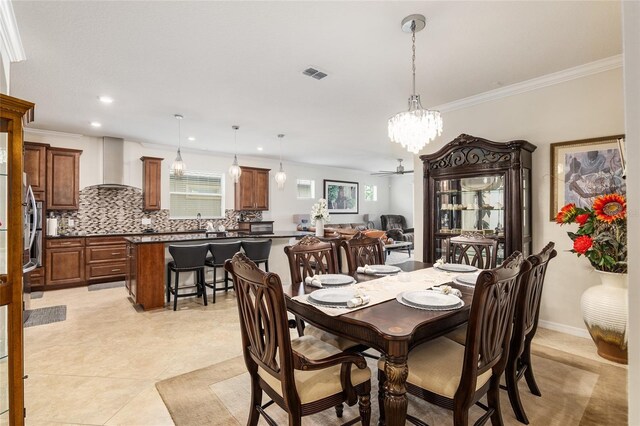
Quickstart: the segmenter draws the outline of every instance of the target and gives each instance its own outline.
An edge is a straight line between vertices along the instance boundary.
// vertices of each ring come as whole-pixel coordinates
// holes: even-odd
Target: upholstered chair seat
[[[416,347],[408,355],[408,374],[407,383],[429,391],[435,394],[444,396],[453,399],[461,378],[465,347],[447,338],[441,337]],[[475,390],[477,391],[488,382],[492,374],[490,369],[478,376]],[[384,370],[384,357],[378,361],[378,368]]]
[[[465,324],[448,333],[443,337],[445,337],[461,345],[465,345],[466,341],[467,329],[467,325]]]
[[[307,404],[343,392],[340,377],[341,365],[336,365],[325,369],[308,371],[294,370],[296,388],[301,404]],[[309,335],[291,340],[291,346],[294,351],[312,360],[319,360],[342,352],[331,345]],[[351,382],[354,387],[370,380],[371,372],[369,368],[360,369],[352,364],[351,371]],[[280,381],[259,367],[258,374],[272,389],[282,396],[282,387]]]

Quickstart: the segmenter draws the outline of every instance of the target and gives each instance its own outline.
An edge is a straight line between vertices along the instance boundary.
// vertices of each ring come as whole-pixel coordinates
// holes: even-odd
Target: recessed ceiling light
[[[93,127],[94,127],[98,128],[102,126],[102,124],[98,122],[94,121],[89,124]]]
[[[197,139],[194,137],[188,137],[188,140],[190,141],[194,141]]]
[[[263,147],[260,146],[258,147],[257,148],[258,151],[263,151]]]
[[[102,95],[104,96],[99,96],[98,98],[102,103],[109,104],[113,103],[114,99],[108,96],[106,96]]]

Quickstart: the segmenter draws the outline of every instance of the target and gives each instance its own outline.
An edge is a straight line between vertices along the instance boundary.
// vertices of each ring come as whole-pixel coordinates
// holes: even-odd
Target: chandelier
[[[439,111],[424,109],[421,104],[420,96],[416,94],[415,83],[415,33],[420,31],[425,28],[426,20],[423,15],[416,14],[405,17],[402,22],[402,31],[412,33],[412,81],[413,93],[408,99],[409,110],[398,113],[389,119],[388,124],[388,135],[391,141],[398,143],[412,153],[417,154],[423,147],[442,133],[442,119]]]
[[[286,174],[283,169],[282,162],[282,139],[284,136],[284,134],[278,134],[278,136],[280,143],[280,167],[279,171],[275,174],[275,177],[274,177],[278,187],[278,189],[282,190],[284,189],[284,185],[287,178]]]
[[[235,125],[231,127],[234,131],[234,149],[236,152],[234,155],[234,160],[232,164],[229,169],[229,174],[235,183],[238,183],[242,172],[241,168],[238,163],[237,156],[237,131],[239,128],[239,126]]]
[[[180,152],[181,144],[181,127],[180,123],[183,118],[183,116],[179,114],[175,114],[174,116],[178,121],[178,149],[176,158],[172,164],[171,171],[174,175],[174,176],[181,177],[183,176],[186,170],[186,165],[183,160],[181,156],[181,150]]]

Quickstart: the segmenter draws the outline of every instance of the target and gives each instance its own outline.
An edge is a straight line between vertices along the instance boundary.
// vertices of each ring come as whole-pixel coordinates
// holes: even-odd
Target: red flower
[[[584,235],[585,236],[580,236],[578,237],[574,240],[573,249],[576,252],[580,254],[584,254],[592,247],[593,243],[593,241],[591,237]]]
[[[576,211],[575,205],[574,203],[570,203],[561,208],[556,217],[556,223],[561,224],[570,223]]]
[[[624,219],[626,215],[626,201],[623,195],[616,194],[609,194],[598,197],[594,202],[593,209],[597,219],[610,224],[618,219]]]
[[[581,226],[582,226],[589,220],[590,216],[590,214],[580,214],[575,217],[575,221]]]

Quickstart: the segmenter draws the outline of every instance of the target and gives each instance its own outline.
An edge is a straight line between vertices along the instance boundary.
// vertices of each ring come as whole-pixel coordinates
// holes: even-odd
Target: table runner
[[[310,303],[308,300],[308,294],[294,297],[293,299],[302,303],[309,304],[326,314],[330,316],[337,316],[360,309],[364,308],[390,300],[395,299],[398,294],[405,291],[424,290],[432,287],[451,282],[454,276],[459,275],[459,273],[453,273],[432,268],[428,268],[410,272],[401,272],[396,275],[384,276],[376,279],[355,284],[347,287],[354,289],[357,294],[363,294],[370,297],[370,303],[353,308],[341,308],[325,307]]]

